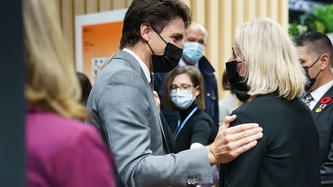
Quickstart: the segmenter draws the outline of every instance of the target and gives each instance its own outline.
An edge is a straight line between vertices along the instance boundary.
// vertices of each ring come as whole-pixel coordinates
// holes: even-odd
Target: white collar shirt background
[[[310,107],[311,111],[315,106],[320,100],[323,96],[333,85],[333,80],[331,80],[331,81],[324,85],[318,88],[311,92],[311,97],[312,95],[313,99],[310,103]]]

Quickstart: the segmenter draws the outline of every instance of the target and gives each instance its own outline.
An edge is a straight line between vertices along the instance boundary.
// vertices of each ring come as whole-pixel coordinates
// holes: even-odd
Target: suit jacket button
[[[192,186],[193,184],[193,179],[188,179],[187,181],[187,185]]]
[[[191,178],[193,179],[188,179],[187,181],[187,185],[190,186],[194,186],[198,185],[199,181],[197,178]]]
[[[200,181],[196,178],[195,178],[193,179],[192,179],[194,187],[195,186],[197,186],[199,182]]]

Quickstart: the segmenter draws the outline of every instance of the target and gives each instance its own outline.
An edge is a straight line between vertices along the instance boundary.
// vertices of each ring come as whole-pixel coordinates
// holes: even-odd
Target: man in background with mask
[[[150,75],[153,71],[164,72],[172,70],[180,60],[183,48],[183,40],[185,29],[191,22],[191,15],[190,10],[186,4],[180,0],[133,0],[126,13],[123,22],[122,37],[120,43],[120,51],[113,56],[95,80],[87,105],[88,109],[91,113],[92,118],[89,122],[97,128],[112,151],[118,186],[140,187],[159,186],[193,186],[212,183],[211,165],[228,162],[256,145],[257,139],[262,137],[262,129],[256,124],[251,123],[233,128],[227,128],[231,121],[235,120],[236,116],[229,117],[224,122],[215,141],[208,146],[184,151],[177,154],[169,154],[168,147],[157,107],[154,98],[150,83]],[[162,144],[166,144],[165,149]]]
[[[305,86],[306,92],[302,95],[301,99],[308,105],[312,112],[318,130],[320,142],[320,166],[321,182],[322,186],[333,186],[333,114],[333,107],[332,103],[333,91],[333,75],[332,71],[333,59],[333,50],[332,43],[326,35],[321,33],[306,33],[294,38],[294,41],[296,46],[300,61],[306,72],[309,83]]]
[[[193,21],[190,26],[185,30],[184,47],[182,57],[179,62],[178,66],[188,66],[186,65],[194,66],[199,69],[202,74],[204,79],[205,103],[205,112],[211,116],[217,128],[219,127],[218,97],[217,87],[217,83],[216,78],[214,73],[215,71],[210,63],[203,55],[204,50],[206,45],[207,36],[208,34],[206,28],[202,25]],[[173,131],[176,127],[174,126],[179,118],[178,112],[172,111],[166,108],[164,104],[163,99],[161,99],[161,110],[168,124]],[[154,90],[156,90],[161,98],[163,97],[164,81],[167,73],[155,73]]]

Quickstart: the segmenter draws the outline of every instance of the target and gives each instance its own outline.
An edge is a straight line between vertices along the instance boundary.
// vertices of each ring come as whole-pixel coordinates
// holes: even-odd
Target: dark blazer
[[[217,83],[216,78],[214,73],[215,71],[214,69],[208,60],[203,56],[199,61],[199,66],[198,64],[199,69],[203,76],[204,81],[205,101],[205,112],[209,115],[210,115],[214,122],[214,123],[218,129],[219,125],[218,123],[219,121],[218,102],[218,98]],[[171,129],[175,129],[174,125],[179,118],[179,113],[174,111],[169,110],[164,104],[163,99],[163,97],[164,81],[167,75],[167,73],[154,73],[154,91],[155,89],[158,93],[161,100],[161,111],[163,114],[167,122],[170,126]]]
[[[230,125],[233,126],[244,123],[253,122],[258,123],[263,129],[263,138],[259,140],[257,145],[228,164],[222,165],[220,175],[220,186],[233,187],[245,186],[248,187],[316,187],[320,186],[319,158],[319,139],[315,124],[310,112],[306,105],[298,98],[289,101],[285,99],[280,98],[275,94],[258,96],[251,101],[241,106],[232,113],[238,115],[235,121]]]
[[[326,105],[321,105],[321,100],[325,97],[329,97],[333,99],[333,85],[323,96],[320,100],[315,106],[311,112],[315,120],[319,135],[320,145],[320,165],[321,181],[323,186],[333,186],[333,109],[332,100]]]
[[[195,149],[187,150],[177,154],[172,154],[166,155],[163,144],[166,139],[164,130],[151,88],[139,63],[132,55],[125,51],[119,51],[106,66],[95,80],[93,87],[88,100],[87,106],[92,115],[91,123],[100,130],[106,142],[112,150],[118,181],[118,186],[148,187],[151,186],[184,186],[188,184],[196,185],[202,183],[211,183],[212,179],[209,161],[205,147]]]
[[[201,144],[205,146],[211,144],[214,140],[216,136],[217,132],[217,128],[216,128],[214,123],[210,116],[205,112],[199,109],[197,109],[193,114],[187,121],[179,133],[176,140],[176,153],[185,150],[190,149],[191,144],[196,142]],[[196,106],[194,102],[188,109],[180,111],[182,122],[189,115]],[[176,133],[175,131],[174,134]]]

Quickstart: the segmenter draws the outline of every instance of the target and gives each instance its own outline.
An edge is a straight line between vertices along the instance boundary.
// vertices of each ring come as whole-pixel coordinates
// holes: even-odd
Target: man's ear
[[[320,69],[322,70],[328,67],[326,66],[329,66],[330,68],[329,56],[325,53],[320,57],[319,61],[320,59]]]
[[[142,38],[146,41],[148,41],[151,35],[152,28],[150,24],[146,23],[142,23],[140,26],[140,33]]]

